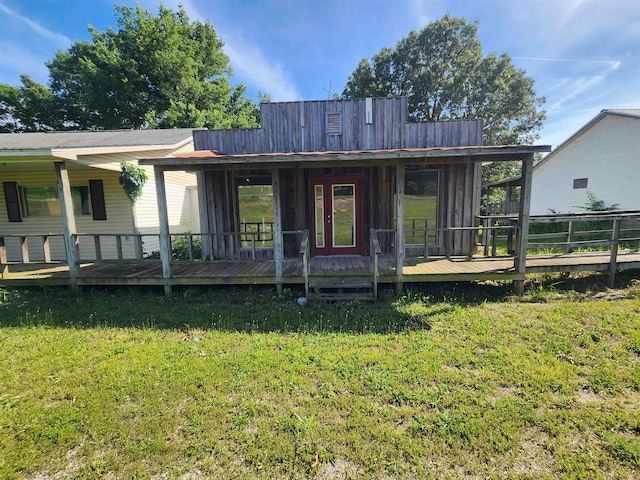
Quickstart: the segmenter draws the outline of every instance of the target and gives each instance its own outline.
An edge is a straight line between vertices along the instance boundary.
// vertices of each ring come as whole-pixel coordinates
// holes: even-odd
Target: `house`
[[[170,289],[172,278],[171,252],[166,215],[167,204],[162,187],[164,176],[176,171],[193,171],[197,175],[203,248],[206,258],[231,260],[246,257],[248,248],[255,259],[255,237],[265,234],[256,230],[247,232],[245,219],[258,207],[243,205],[244,188],[266,191],[272,206],[267,221],[273,225],[272,243],[263,247],[271,252],[275,263],[275,283],[280,286],[287,281],[286,260],[300,255],[301,247],[319,265],[334,265],[333,279],[342,281],[349,276],[349,263],[339,259],[369,256],[379,251],[393,254],[396,284],[402,286],[405,257],[431,255],[471,257],[475,253],[478,224],[482,163],[493,161],[521,161],[525,178],[529,179],[534,153],[550,150],[544,146],[482,146],[483,127],[481,120],[417,123],[408,123],[406,97],[388,98],[267,103],[261,105],[261,128],[205,131],[194,131],[195,152],[160,158],[142,159],[139,164],[155,168],[161,227],[161,255],[166,288]],[[512,277],[520,281],[524,278],[526,235],[521,235],[517,264]],[[528,195],[520,210],[520,226],[526,232],[528,225]]]
[[[80,131],[41,133],[0,134],[0,228],[5,246],[6,261],[19,261],[66,260],[63,238],[66,220],[56,186],[68,182],[70,192],[73,229],[78,234],[79,254],[82,259],[135,258],[159,249],[157,204],[153,168],[145,167],[149,178],[135,206],[131,205],[119,182],[121,162],[136,164],[140,157],[167,157],[193,150],[192,129],[173,129],[175,130]],[[197,195],[195,174],[182,172],[171,172],[166,177],[169,228],[173,232],[199,228],[197,210]],[[97,234],[110,234],[100,239],[99,244],[90,237]]]
[[[640,109],[604,109],[534,167],[532,183],[531,214],[538,215],[584,211],[592,198],[603,202],[605,206],[617,205],[622,210],[640,210],[640,191],[637,187],[640,183]]]

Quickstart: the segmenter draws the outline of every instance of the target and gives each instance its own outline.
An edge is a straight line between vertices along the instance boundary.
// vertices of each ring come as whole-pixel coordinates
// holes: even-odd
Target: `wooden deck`
[[[520,280],[524,278],[514,270],[514,259],[510,257],[447,258],[441,257],[409,258],[405,260],[401,281],[409,283],[420,282],[506,280]],[[273,285],[277,283],[274,260],[238,260],[234,261],[176,261],[172,263],[171,285]],[[98,285],[165,285],[160,260],[127,260],[82,263],[77,284],[81,286]],[[329,281],[370,281],[373,273],[372,261],[369,257],[351,256],[315,257],[310,260],[310,280]],[[552,272],[607,271],[610,267],[610,252],[578,253],[528,256],[526,273]],[[58,285],[72,285],[68,267],[64,264],[18,263],[8,265],[8,271],[1,276],[0,285],[8,287]],[[284,260],[282,284],[304,284],[302,259]],[[640,252],[630,251],[620,251],[617,256],[616,270],[635,269],[640,268]],[[379,283],[395,283],[399,280],[395,270],[395,258],[381,257]]]

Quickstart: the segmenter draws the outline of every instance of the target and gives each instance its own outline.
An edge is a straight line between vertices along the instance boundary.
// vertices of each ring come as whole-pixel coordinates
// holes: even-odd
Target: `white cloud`
[[[259,48],[247,43],[240,38],[221,37],[226,39],[224,49],[225,53],[230,57],[232,68],[244,79],[255,86],[264,93],[269,94],[273,101],[287,101],[300,100],[301,96],[281,65],[267,59]]]
[[[623,62],[617,61],[608,61],[584,59],[558,58],[530,57],[512,57],[515,59],[544,62],[557,62],[561,63],[593,65],[593,66],[600,65],[601,67],[587,75],[581,74],[576,74],[569,76],[565,76],[553,85],[547,88],[546,94],[552,102],[548,108],[548,114],[561,110],[565,103],[576,98],[600,84],[612,73],[620,68]]]
[[[289,77],[284,67],[279,63],[268,58],[259,47],[247,41],[241,36],[228,31],[224,31],[214,24],[217,33],[224,42],[224,52],[230,58],[230,62],[233,69],[243,83],[251,85],[257,90],[269,95],[275,101],[291,101],[301,99],[301,95]],[[191,0],[168,0],[163,3],[170,8],[177,9],[181,3],[191,19],[197,19],[204,21],[209,18],[204,12],[199,10]],[[209,8],[215,8],[215,4],[208,3]],[[146,2],[156,5],[158,2]]]
[[[71,40],[66,36],[50,30],[31,19],[22,15],[15,11],[0,3],[0,12],[4,13],[13,19],[23,23],[40,36],[54,43],[56,47],[66,49],[72,44]]]

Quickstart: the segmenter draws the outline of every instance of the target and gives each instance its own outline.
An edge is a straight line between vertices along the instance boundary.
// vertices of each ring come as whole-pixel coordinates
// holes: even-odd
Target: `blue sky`
[[[349,75],[361,58],[369,58],[385,46],[394,46],[402,37],[447,13],[479,21],[479,36],[485,53],[508,53],[517,67],[525,69],[535,80],[538,94],[546,97],[547,118],[538,143],[556,146],[604,108],[640,108],[640,0],[310,0],[181,0],[191,19],[209,19],[223,40],[234,71],[233,82],[243,82],[254,99],[259,91],[270,94],[273,100],[322,99],[335,92],[341,93]],[[20,73],[26,73],[39,82],[48,83],[46,63],[57,50],[68,48],[74,40],[88,39],[88,23],[100,30],[116,25],[112,0],[0,0],[0,82],[18,85]],[[116,3],[132,6],[137,3],[156,13],[158,0],[120,1]],[[177,8],[180,0],[163,0],[166,7]]]

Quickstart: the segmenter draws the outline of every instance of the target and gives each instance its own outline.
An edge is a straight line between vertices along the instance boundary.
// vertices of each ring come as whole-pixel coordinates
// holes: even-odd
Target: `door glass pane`
[[[351,247],[355,246],[355,184],[347,184],[345,185],[332,185],[332,208],[333,230],[333,247]]]
[[[315,242],[316,248],[324,248],[324,204],[323,185],[315,185],[314,189],[315,221]]]

